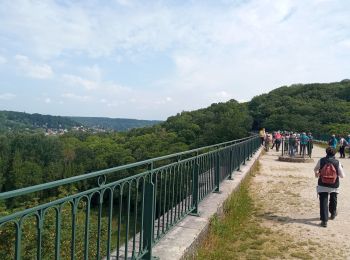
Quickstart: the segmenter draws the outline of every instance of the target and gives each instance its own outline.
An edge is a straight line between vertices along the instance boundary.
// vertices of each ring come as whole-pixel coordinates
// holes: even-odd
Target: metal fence
[[[226,179],[231,179],[233,170],[239,170],[241,165],[247,161],[260,146],[260,138],[255,135],[245,138],[223,143],[134,163],[109,169],[7,192],[0,193],[0,204],[10,200],[17,200],[21,201],[38,197],[36,205],[25,208],[14,209],[0,218],[0,251],[4,259],[150,259],[152,255],[152,248],[169,230],[186,216],[190,214],[198,214],[198,203],[212,192],[219,192],[221,182]],[[50,199],[49,195],[52,190],[58,191],[64,187],[63,193]],[[81,182],[90,184],[88,189],[83,190],[78,187]],[[127,173],[129,177],[121,178]]]

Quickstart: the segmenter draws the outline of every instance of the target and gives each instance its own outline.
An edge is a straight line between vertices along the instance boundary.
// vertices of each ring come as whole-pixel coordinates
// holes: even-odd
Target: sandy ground
[[[316,259],[326,259],[333,255],[332,259],[350,259],[350,158],[339,159],[344,168],[346,176],[340,183],[341,190],[338,196],[338,215],[335,220],[329,220],[327,228],[320,227],[319,212],[319,202],[316,191],[317,180],[314,176],[313,169],[319,159],[325,155],[325,148],[315,147],[313,153],[314,162],[310,163],[297,163],[281,162],[277,160],[280,153],[271,150],[260,158],[260,168],[259,172],[253,180],[253,188],[257,199],[263,220],[263,225],[267,226],[272,229],[287,234],[295,240],[303,242],[309,245],[315,244],[320,248],[328,248],[325,253],[320,250],[310,253]],[[338,159],[339,154],[335,155]]]

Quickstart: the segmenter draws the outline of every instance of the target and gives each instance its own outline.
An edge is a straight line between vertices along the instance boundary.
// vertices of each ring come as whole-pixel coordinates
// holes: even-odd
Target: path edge
[[[193,259],[196,255],[198,247],[208,234],[211,219],[215,216],[222,217],[225,203],[230,197],[240,186],[240,185],[247,176],[256,169],[259,159],[262,154],[263,149],[261,147],[246,164],[241,166],[241,171],[233,171],[233,180],[224,180],[220,185],[220,193],[212,193],[205,198],[199,205],[200,216],[187,216],[180,222],[155,245],[152,254],[162,260],[172,260]]]

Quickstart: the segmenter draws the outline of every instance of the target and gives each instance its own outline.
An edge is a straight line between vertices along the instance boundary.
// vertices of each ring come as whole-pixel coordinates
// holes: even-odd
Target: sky
[[[0,110],[7,110],[67,116],[101,116],[117,118],[154,119],[163,120],[176,113],[207,107],[212,103],[223,102],[233,99],[243,102],[281,86],[302,83],[339,81],[350,77],[350,0],[200,0],[196,1],[172,0],[167,1],[107,0],[2,0],[0,6]]]

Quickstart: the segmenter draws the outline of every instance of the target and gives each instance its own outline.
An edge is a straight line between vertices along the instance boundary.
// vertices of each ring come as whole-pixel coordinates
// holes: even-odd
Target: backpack
[[[336,181],[337,177],[337,173],[336,169],[332,163],[326,163],[323,167],[320,172],[320,176],[322,183],[327,184],[334,184]]]

